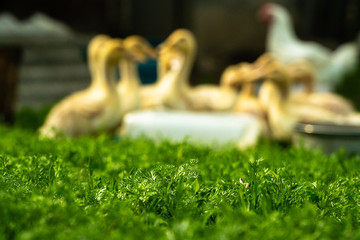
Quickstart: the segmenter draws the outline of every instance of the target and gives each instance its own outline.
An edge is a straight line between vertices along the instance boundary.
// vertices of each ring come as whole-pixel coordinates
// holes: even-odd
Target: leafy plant
[[[285,147],[264,140],[255,148],[243,151],[232,148],[214,149],[193,146],[185,142],[177,144],[169,142],[155,143],[145,138],[133,140],[125,138],[118,140],[105,135],[94,138],[85,137],[76,139],[40,140],[35,131],[38,126],[31,127],[23,123],[14,127],[0,126],[0,204],[0,239],[228,239],[355,239],[360,237],[359,223],[360,187],[359,169],[360,161],[358,156],[348,158],[341,152],[326,156],[318,151],[311,151],[301,148]],[[30,114],[28,118],[37,116]]]

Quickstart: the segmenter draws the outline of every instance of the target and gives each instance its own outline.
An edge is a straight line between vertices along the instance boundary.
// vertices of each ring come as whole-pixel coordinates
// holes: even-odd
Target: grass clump
[[[36,127],[18,121],[14,128],[0,125],[0,211],[0,239],[243,239],[355,239],[360,237],[359,222],[360,187],[359,168],[360,160],[358,156],[347,158],[342,151],[327,157],[318,151],[311,151],[300,148],[285,148],[274,143],[263,141],[255,148],[243,152],[233,148],[216,149],[195,147],[185,142],[178,144],[167,142],[158,145],[145,138],[135,140],[125,139],[117,140],[105,135],[94,138],[51,140],[39,140],[35,132]],[[28,118],[40,116],[27,114]]]

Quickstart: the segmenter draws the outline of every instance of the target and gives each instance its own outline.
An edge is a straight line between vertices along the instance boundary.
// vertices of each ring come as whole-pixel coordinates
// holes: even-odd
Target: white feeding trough
[[[233,144],[242,149],[256,144],[261,134],[262,127],[259,121],[254,117],[250,115],[244,114],[216,113],[191,112],[179,111],[163,111],[147,110],[128,113],[123,120],[121,135],[136,138],[140,136],[145,136],[156,141],[167,139],[173,142],[180,142],[185,139],[189,142],[199,145],[214,146]]]

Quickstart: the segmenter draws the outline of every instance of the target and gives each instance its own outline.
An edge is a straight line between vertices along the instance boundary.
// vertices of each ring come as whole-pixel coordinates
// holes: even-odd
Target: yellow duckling
[[[90,58],[90,65],[92,78],[92,82],[89,88],[75,93],[67,97],[54,106],[48,115],[43,126],[40,129],[40,135],[46,137],[54,137],[58,134],[63,134],[69,137],[75,137],[83,135],[92,134],[102,130],[106,131],[114,129],[119,123],[122,116],[118,94],[116,90],[116,84],[112,75],[119,61],[123,56],[124,52],[122,40],[116,39],[107,39],[105,36],[105,41],[99,44],[95,43],[97,38],[92,41],[89,46]],[[97,47],[92,46],[97,44]]]
[[[291,78],[296,82],[302,83],[304,86],[304,91],[299,93],[295,93],[291,94],[290,101],[297,103],[305,103],[320,107],[326,109],[335,113],[347,115],[353,113],[355,110],[353,106],[350,101],[339,95],[334,93],[326,92],[314,92],[314,86],[315,82],[314,78],[315,76],[313,67],[306,61],[297,61],[289,64],[288,67]]]
[[[354,107],[349,101],[342,97],[338,95],[333,93],[323,92],[314,92],[315,82],[315,72],[313,67],[310,63],[305,60],[298,60],[287,64],[289,75],[293,83],[299,83],[303,85],[304,91],[292,92],[289,100],[295,103],[308,104],[324,108],[335,113],[344,114],[349,114],[354,111]],[[275,61],[279,60],[270,53],[265,53],[258,58],[254,64],[258,67],[265,67]]]
[[[226,68],[221,77],[220,85],[226,85],[241,89],[234,106],[232,109],[232,112],[237,113],[241,113],[250,114],[258,120],[261,127],[261,136],[269,137],[269,127],[267,123],[267,114],[256,95],[256,92],[254,80],[258,79],[262,76],[262,72],[258,68],[253,65],[249,63],[244,62],[234,65],[232,65]]]
[[[88,59],[88,65],[91,76],[96,76],[97,73],[96,73],[98,66],[98,53],[100,48],[103,47],[103,46],[106,41],[111,39],[111,37],[107,35],[103,34],[99,34],[97,35],[91,39],[88,45],[88,51],[87,49]],[[93,80],[95,78],[92,78],[92,82]]]
[[[226,69],[223,74],[220,83],[223,85],[230,84],[232,85],[241,86],[241,90],[239,94],[232,110],[234,112],[248,113],[254,115],[263,119],[266,119],[266,112],[261,105],[256,95],[256,90],[255,86],[254,79],[258,79],[261,73],[252,64],[248,63],[240,63],[240,64],[232,66]],[[228,71],[235,71],[234,75],[232,80],[226,80]],[[234,70],[231,69],[235,66]]]
[[[176,109],[189,109],[188,105],[184,98],[182,93],[189,87],[188,81],[190,73],[194,60],[195,55],[193,50],[196,43],[192,37],[192,33],[189,31],[184,29],[180,29],[173,32],[167,39],[167,40],[158,47],[158,62],[157,66],[158,78],[155,84],[144,86],[141,91],[142,108],[161,107]],[[178,51],[170,46],[169,42],[175,42],[178,41],[187,43],[185,52]]]
[[[122,103],[121,110],[125,113],[137,109],[141,107],[141,100],[140,96],[141,82],[138,72],[137,65],[139,63],[144,63],[150,58],[156,58],[157,54],[155,50],[149,43],[146,39],[140,36],[135,35],[125,38],[123,42],[125,51],[125,55],[120,62],[120,72],[121,78],[117,85],[117,90]]]
[[[191,110],[225,111],[231,109],[235,102],[237,95],[236,91],[230,87],[226,86],[219,86],[208,84],[200,85],[192,88],[189,83],[189,79],[195,58],[197,46],[194,35],[189,31],[185,29],[179,29],[175,31],[161,44],[160,55],[168,51],[175,52],[184,59],[181,68],[181,72],[178,78],[178,87],[179,95],[184,99],[180,100],[186,102],[186,109]],[[166,71],[166,59],[163,61],[159,61],[159,76],[161,77]]]
[[[289,141],[291,138],[295,124],[299,121],[322,122],[341,124],[348,122],[348,120],[342,116],[322,108],[306,104],[299,104],[289,101],[289,93],[292,82],[289,72],[286,66],[278,61],[273,61],[272,63],[268,64],[264,72],[265,81],[260,89],[259,96],[260,101],[264,108],[266,109],[272,137],[277,140],[282,140]]]
[[[272,54],[268,52],[264,53],[256,59],[257,60],[253,63],[254,67],[258,68],[262,68],[267,66],[275,61],[278,61],[278,59]]]
[[[267,111],[268,123],[270,127],[271,137],[277,140],[290,140],[292,132],[295,125],[298,120],[294,115],[290,113],[289,107],[287,104],[287,93],[282,90],[288,86],[280,86],[287,80],[288,76],[278,76],[274,75],[278,72],[269,72],[266,76],[266,80],[260,89],[259,94],[259,100],[264,109]],[[282,78],[285,78],[285,81],[282,81]]]
[[[158,58],[158,79],[155,84],[144,86],[141,90],[141,96],[142,108],[161,108],[180,109],[184,110],[188,108],[186,103],[179,90],[183,85],[182,79],[184,63],[185,63],[185,56],[173,50],[169,50],[167,51],[160,51]]]

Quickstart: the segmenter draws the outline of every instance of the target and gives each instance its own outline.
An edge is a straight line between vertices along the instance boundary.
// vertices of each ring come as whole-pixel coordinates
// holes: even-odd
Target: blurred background
[[[11,68],[14,79],[18,78],[16,95],[8,97],[15,108],[28,107],[38,108],[51,104],[72,92],[87,87],[90,78],[86,62],[86,46],[90,38],[98,33],[104,33],[116,37],[125,37],[132,34],[143,35],[156,45],[162,41],[176,28],[187,28],[193,31],[198,41],[198,54],[191,82],[195,84],[207,82],[217,83],[221,73],[227,65],[244,61],[253,61],[264,52],[266,29],[257,16],[257,9],[267,1],[259,0],[152,0],[78,0],[74,1],[54,0],[50,1],[40,0],[25,1],[17,0],[1,0],[0,5],[0,56],[12,59],[13,65],[8,63],[7,68]],[[297,35],[302,39],[317,41],[332,49],[344,42],[355,40],[360,28],[360,0],[279,0],[274,2],[284,5],[292,14]],[[156,62],[150,62],[140,68],[142,79],[146,84],[156,79]],[[26,33],[10,32],[14,23],[19,24],[29,22]],[[10,89],[3,84],[0,88],[0,96]]]

